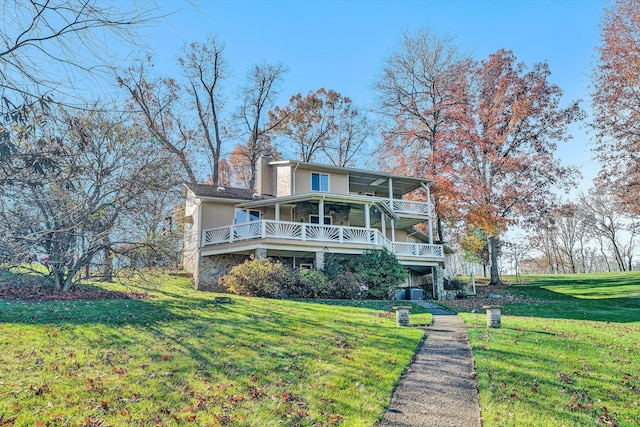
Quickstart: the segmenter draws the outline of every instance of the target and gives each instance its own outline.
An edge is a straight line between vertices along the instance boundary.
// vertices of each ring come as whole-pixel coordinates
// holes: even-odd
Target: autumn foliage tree
[[[452,128],[458,119],[455,113],[466,100],[468,88],[465,79],[473,61],[461,52],[451,39],[440,37],[425,28],[413,34],[407,33],[398,48],[387,57],[375,86],[378,94],[377,111],[382,116],[384,142],[379,150],[385,168],[395,173],[430,178],[436,181],[431,189],[435,206],[438,241],[444,241],[442,218],[453,218],[456,211],[456,191],[447,172],[451,165],[450,153],[446,147]]]
[[[370,134],[369,123],[367,117],[353,103],[351,99],[333,90],[321,88],[315,92],[310,92],[304,96],[300,93],[291,97],[288,105],[274,108],[270,113],[271,123],[278,123],[275,127],[276,135],[292,146],[299,159],[305,162],[331,163],[337,165],[344,166],[351,163],[364,144]]]
[[[608,189],[636,213],[640,212],[640,144],[640,67],[640,0],[615,0],[610,8],[605,11],[602,29],[602,44],[597,48],[598,60],[592,78],[592,94],[593,116],[592,126],[596,131],[596,156],[604,166],[600,173],[598,185],[607,185]]]
[[[557,142],[569,139],[568,126],[584,115],[576,102],[564,107],[560,105],[561,89],[548,81],[550,72],[546,63],[535,64],[528,72],[524,64],[517,63],[512,51],[500,50],[475,66],[469,77],[470,96],[463,107],[458,109],[458,120],[449,145],[454,155],[453,163],[456,173],[450,177],[460,190],[458,202],[467,223],[483,230],[487,235],[490,261],[491,283],[500,283],[497,254],[497,239],[516,218],[534,215],[543,206],[551,188],[572,185],[573,169],[561,165],[554,155]]]
[[[478,227],[470,226],[465,228],[464,232],[459,238],[459,242],[463,257],[467,261],[480,264],[483,266],[483,274],[486,278],[486,268],[489,264],[489,255],[487,237],[484,231]]]

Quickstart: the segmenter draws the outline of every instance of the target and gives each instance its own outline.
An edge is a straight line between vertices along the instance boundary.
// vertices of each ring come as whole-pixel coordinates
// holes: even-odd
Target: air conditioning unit
[[[411,300],[423,300],[424,298],[424,293],[423,289],[419,288],[412,288],[411,291]]]
[[[405,288],[398,288],[400,289],[396,289],[395,296],[395,300],[405,300],[406,298],[405,293],[406,295]]]

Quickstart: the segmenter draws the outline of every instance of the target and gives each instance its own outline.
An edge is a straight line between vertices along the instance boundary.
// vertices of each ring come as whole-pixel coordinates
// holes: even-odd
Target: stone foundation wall
[[[237,255],[226,254],[222,255],[205,256],[201,258],[200,265],[199,279],[197,283],[197,290],[216,292],[227,292],[226,288],[218,283],[218,279],[226,274],[236,265],[242,264],[245,260],[249,259],[249,255]]]

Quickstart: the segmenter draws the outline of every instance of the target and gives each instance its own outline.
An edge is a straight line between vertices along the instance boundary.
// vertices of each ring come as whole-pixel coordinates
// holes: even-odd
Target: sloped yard
[[[215,302],[216,295],[191,291],[187,279],[163,276],[154,284],[125,288],[112,285],[109,290],[145,295],[141,298],[53,301],[35,301],[0,300],[0,365],[3,371],[0,381],[0,425],[33,426],[60,425],[227,425],[239,426],[248,425],[374,425],[382,416],[395,384],[412,357],[423,334],[422,330],[395,327],[395,315],[384,310],[231,296],[231,302]]]
[[[505,305],[501,329],[487,329],[483,326],[469,330],[470,341],[475,358],[484,426],[640,426],[640,324],[640,272],[591,275],[532,276],[525,278],[525,283],[504,286],[500,289],[483,288],[479,294],[501,294],[506,298],[490,300]],[[468,300],[456,303],[466,323],[484,325],[486,317],[467,312],[485,302]]]

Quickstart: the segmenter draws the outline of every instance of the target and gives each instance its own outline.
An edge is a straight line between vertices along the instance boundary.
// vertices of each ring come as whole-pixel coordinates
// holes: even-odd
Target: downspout
[[[389,208],[392,212],[396,212],[394,211],[393,200],[393,185],[392,178],[388,178],[388,182],[389,200]]]
[[[294,195],[296,194],[296,172],[299,166],[299,164],[300,163],[296,162],[296,165],[293,171],[291,179],[292,185],[292,190],[291,194]]]

